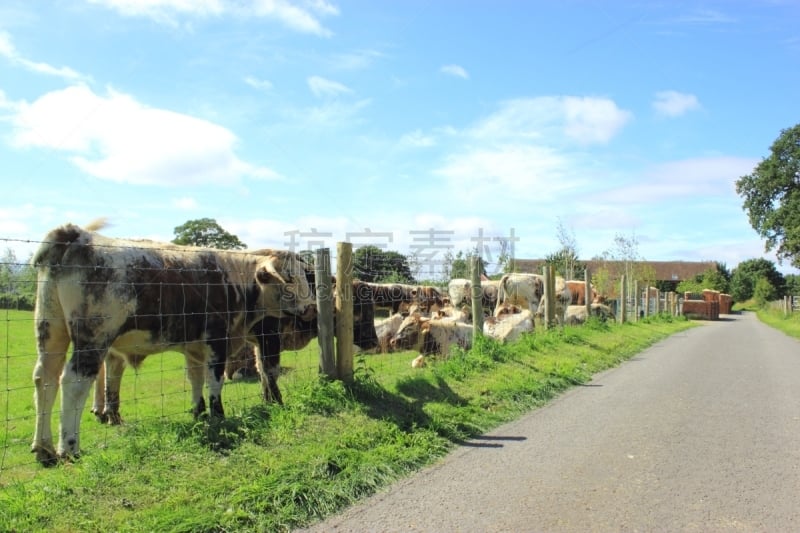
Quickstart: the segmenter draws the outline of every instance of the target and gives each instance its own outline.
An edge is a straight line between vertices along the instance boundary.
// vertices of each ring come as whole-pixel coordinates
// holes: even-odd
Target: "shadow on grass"
[[[377,382],[368,380],[354,381],[350,386],[350,391],[369,417],[379,420],[390,422],[403,432],[410,432],[422,429],[433,431],[440,436],[454,443],[461,444],[468,439],[480,435],[482,430],[466,422],[457,420],[447,420],[445,416],[433,418],[425,412],[424,406],[431,404],[442,404],[453,407],[469,406],[469,401],[454,392],[443,377],[435,376],[431,379],[420,376],[401,379],[396,385],[397,393],[391,392]]]

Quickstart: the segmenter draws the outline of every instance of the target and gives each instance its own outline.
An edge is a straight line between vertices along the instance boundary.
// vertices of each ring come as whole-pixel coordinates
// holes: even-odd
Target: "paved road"
[[[319,532],[503,532],[752,531],[783,532],[800,531],[800,343],[761,324],[753,314],[731,315],[666,339],[616,369],[597,375],[588,386],[574,388],[545,407],[455,450],[439,463],[308,531]]]

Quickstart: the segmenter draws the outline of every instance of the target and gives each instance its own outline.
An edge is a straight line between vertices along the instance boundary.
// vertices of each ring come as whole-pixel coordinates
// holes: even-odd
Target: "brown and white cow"
[[[435,354],[448,356],[452,346],[458,346],[468,350],[472,344],[472,325],[467,323],[454,320],[440,320],[423,317],[418,314],[410,314],[403,322],[390,343],[394,350],[413,350],[418,352],[422,355],[428,355]]]
[[[189,360],[206,364],[188,366],[205,370],[209,394],[209,409],[213,415],[224,416],[221,394],[226,356],[240,350],[252,329],[266,317],[302,316],[311,320],[317,309],[306,278],[307,266],[296,253],[276,250],[254,253],[185,247],[149,241],[110,239],[94,232],[102,226],[94,223],[85,229],[69,223],[49,232],[31,260],[38,272],[35,324],[38,358],[33,374],[35,389],[36,426],[32,449],[41,464],[52,465],[61,457],[78,456],[80,449],[80,418],[92,384],[110,350],[135,366],[150,354],[173,350],[183,352]],[[61,411],[58,447],[53,446],[51,415],[60,384],[61,388]],[[198,415],[207,409],[201,388],[192,392],[193,412]],[[65,358],[71,342],[73,354],[68,363]]]

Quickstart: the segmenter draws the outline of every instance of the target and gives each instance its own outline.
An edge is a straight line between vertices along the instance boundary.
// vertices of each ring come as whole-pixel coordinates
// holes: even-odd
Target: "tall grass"
[[[284,531],[321,519],[440,458],[454,446],[542,404],[573,385],[591,380],[592,374],[615,365],[669,334],[692,326],[689,322],[652,318],[650,322],[624,325],[592,323],[584,327],[529,334],[510,346],[480,337],[471,351],[457,350],[419,370],[408,365],[416,353],[360,356],[352,384],[326,380],[317,375],[316,347],[285,357],[291,379],[282,378],[285,406],[263,405],[256,382],[225,384],[227,419],[195,421],[190,416],[181,355],[166,354],[148,359],[139,375],[125,376],[122,409],[127,422],[120,427],[99,426],[88,412],[83,417],[82,459],[47,470],[37,465],[28,451],[33,428],[31,372],[35,356],[30,313],[6,317],[0,342],[5,349],[2,406],[6,427],[0,432],[3,456],[0,473],[0,530],[115,531],[167,530],[178,531]]]

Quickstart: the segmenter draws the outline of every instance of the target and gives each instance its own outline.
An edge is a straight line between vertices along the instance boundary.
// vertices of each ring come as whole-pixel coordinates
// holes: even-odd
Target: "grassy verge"
[[[594,373],[616,365],[664,337],[693,326],[689,321],[655,316],[639,323],[619,325],[593,322],[585,326],[532,334],[509,346],[480,338],[471,352],[456,351],[446,360],[436,361],[422,369],[412,369],[408,363],[416,353],[360,357],[353,384],[324,381],[311,372],[286,384],[283,407],[261,405],[256,393],[234,405],[225,421],[193,421],[179,405],[172,416],[144,413],[153,400],[149,391],[137,409],[143,414],[132,423],[106,429],[82,443],[85,452],[79,461],[46,470],[32,463],[32,457],[0,472],[0,530],[113,531],[282,531],[308,524],[331,514],[442,457],[456,445],[536,407],[572,386],[589,381]],[[25,452],[32,432],[30,394],[25,403],[6,395],[7,425],[3,457]],[[6,390],[23,375],[29,392],[34,356],[10,360],[6,357]],[[291,361],[296,368],[315,365],[315,348]],[[135,377],[137,385],[129,394],[143,394],[150,385],[147,375]],[[16,346],[17,353],[33,353],[32,339]],[[19,343],[12,328],[6,329],[6,344]],[[151,378],[164,384],[164,373],[175,369],[163,368]],[[183,360],[173,357],[168,363],[179,367]],[[83,427],[96,424],[88,415]],[[242,385],[257,391],[257,383]],[[388,361],[403,361],[389,368]],[[15,368],[24,362],[24,372]]]
[[[759,319],[766,324],[788,335],[796,338],[800,338],[800,313],[793,313],[785,314],[782,310],[768,309],[757,309],[756,312]]]

